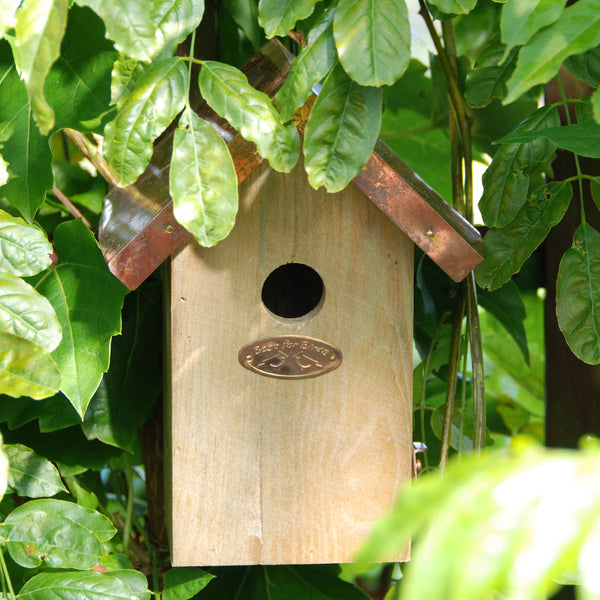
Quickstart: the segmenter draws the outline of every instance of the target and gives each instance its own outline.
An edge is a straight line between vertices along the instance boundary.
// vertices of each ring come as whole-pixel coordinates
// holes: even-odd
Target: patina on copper
[[[315,377],[330,372],[339,367],[342,361],[342,354],[340,350],[328,343],[313,337],[294,335],[279,335],[249,343],[239,350],[238,359],[242,366],[255,373],[271,377],[287,379],[297,379]]]
[[[378,140],[375,150],[366,165],[354,179],[354,184],[455,281],[461,281],[483,258],[477,250],[481,242],[480,234],[382,142]],[[107,195],[99,232],[99,240],[111,271],[130,289],[138,287],[190,234],[175,221],[168,189],[169,169],[173,137],[172,127],[156,144],[151,164],[136,183],[124,189],[115,188]],[[255,88],[273,97],[280,88],[289,70],[291,55],[279,42],[273,40],[243,66],[242,70]],[[228,144],[240,184],[263,161],[253,145],[236,132],[204,103],[197,110],[198,114],[213,124]],[[302,132],[309,110],[299,110],[295,124]],[[312,105],[312,97],[306,107]]]

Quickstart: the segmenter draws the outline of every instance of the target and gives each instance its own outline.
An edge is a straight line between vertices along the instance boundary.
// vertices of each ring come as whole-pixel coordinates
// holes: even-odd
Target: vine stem
[[[86,218],[61,190],[54,185],[52,189],[52,192],[56,197],[63,205],[75,219],[80,218],[85,226],[90,230],[92,230],[92,226]]]
[[[577,153],[573,153],[577,176],[579,190],[580,202],[581,220],[582,224],[586,224],[586,219],[584,202],[583,183],[583,176],[580,163],[579,156]],[[571,125],[572,123],[569,110],[569,103],[559,75],[555,77],[561,98],[561,104],[564,108],[567,125]]]
[[[186,102],[186,106],[187,110],[191,110],[191,106],[190,101],[191,93],[192,67],[195,61],[194,57],[195,53],[196,29],[193,30],[190,45],[190,55],[188,65],[188,80]]]
[[[131,533],[133,516],[134,500],[133,470],[129,458],[125,452],[124,459],[126,468],[124,472],[125,474],[127,485],[127,494],[126,517],[123,532],[123,550],[126,555],[128,552],[129,540]]]
[[[11,599],[17,598],[16,597],[5,560],[4,555],[4,549],[0,546],[0,567],[2,572],[2,576],[8,586],[9,591]]]

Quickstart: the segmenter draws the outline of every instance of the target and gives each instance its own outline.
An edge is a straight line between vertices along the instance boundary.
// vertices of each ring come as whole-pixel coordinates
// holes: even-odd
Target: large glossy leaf
[[[20,337],[7,333],[0,332],[0,393],[9,395],[13,397],[27,396],[36,399],[41,399],[54,395],[58,390],[61,384],[61,374],[51,356],[35,343]]]
[[[32,498],[49,497],[63,491],[67,491],[63,484],[57,469],[49,460],[36,454],[33,450],[21,444],[8,444],[3,446],[3,450],[9,461],[9,467],[8,484],[19,496]]]
[[[145,64],[135,59],[128,58],[121,54],[114,64],[112,72],[111,89],[111,104],[116,104],[124,97],[134,90],[136,82],[143,73]]]
[[[122,570],[103,573],[93,571],[85,572],[74,572],[40,573],[28,580],[19,592],[19,600],[75,600],[108,600],[150,600],[151,594],[148,590],[146,577],[138,571],[130,570]]]
[[[0,395],[0,413],[2,422],[5,422],[10,429],[16,429],[34,420],[39,419],[39,432],[51,432],[81,423],[81,419],[67,398],[63,394],[59,393],[53,396],[45,398],[43,402],[22,397],[17,403],[10,396]]]
[[[471,11],[477,3],[477,0],[428,0],[429,4],[436,7],[441,12],[445,14],[465,14]]]
[[[222,5],[228,15],[250,42],[254,51],[258,51],[263,44],[265,39],[263,30],[258,21],[258,6],[256,0],[223,0]],[[231,43],[228,38],[226,43]]]
[[[179,43],[185,40],[200,24],[204,11],[204,0],[154,0],[154,7],[151,15],[152,21],[156,29],[156,36],[158,43],[155,53],[160,53],[165,56],[171,56]]]
[[[147,0],[124,0],[117,2],[108,2],[104,0],[76,0],[79,5],[89,7],[101,17],[106,27],[106,36],[113,41],[117,49],[132,58],[144,61],[150,61],[162,41],[162,36],[157,36],[155,26],[152,20],[155,2]]]
[[[88,439],[97,439],[132,452],[138,440],[139,428],[151,413],[156,402],[160,397],[162,388],[160,363],[161,353],[161,286],[156,282],[148,282],[134,293],[129,294],[125,299],[123,310],[123,334],[114,338],[111,350],[111,363],[88,407],[83,424],[83,429]]]
[[[507,50],[527,43],[536,32],[558,20],[566,3],[562,0],[511,0],[504,5],[502,9],[500,26],[503,43],[507,45]]]
[[[533,132],[524,132],[516,131],[502,138],[501,142],[512,143],[526,143],[540,137],[546,138],[558,147],[580,155],[592,158],[600,158],[600,124],[594,120],[588,120],[570,125],[544,128]]]
[[[486,224],[493,227],[502,227],[512,220],[525,201],[529,185],[527,174],[532,173],[552,157],[556,146],[538,135],[538,131],[561,123],[557,109],[548,105],[538,110],[519,125],[515,131],[531,131],[531,140],[527,143],[504,144],[497,152],[490,166],[483,175],[484,192],[479,202],[479,208]]]
[[[24,338],[37,344],[46,352],[51,352],[59,345],[62,335],[61,328],[53,308],[48,300],[22,279],[10,273],[0,271],[0,330]]]
[[[303,566],[283,565],[279,566],[235,567],[225,570],[215,570],[216,577],[202,592],[201,596],[205,600],[222,600],[226,598],[268,598],[272,600],[339,600],[367,600],[367,596],[356,587],[338,578],[340,568],[336,565],[315,565]]]
[[[418,536],[412,555],[411,565],[402,584],[402,600],[448,600],[477,600],[500,597],[515,600],[552,597],[557,586],[556,577],[576,573],[581,575],[581,584],[592,591],[596,585],[594,561],[583,569],[585,551],[599,544],[600,508],[600,458],[597,451],[547,450],[535,448],[518,448],[508,451],[488,451],[480,459],[453,461],[443,473],[422,478],[401,494],[392,512],[380,522],[360,556],[366,561],[379,560],[402,549],[411,536]],[[583,501],[573,501],[573,494],[582,494]],[[436,564],[435,577],[431,572],[431,564]]]
[[[119,104],[117,116],[105,129],[105,146],[104,153],[108,162],[115,172],[122,187],[133,183],[145,169],[151,159],[153,148],[153,142],[166,128],[185,105],[187,92],[188,74],[187,67],[181,59],[169,58],[152,64],[137,81],[133,92],[124,97]]]
[[[215,245],[229,234],[234,224],[238,208],[238,194],[236,170],[225,142],[210,123],[200,118],[190,109],[185,109],[174,136],[172,160],[170,170],[170,194],[173,199],[173,209],[176,220],[190,231],[201,245],[208,247]]]
[[[37,290],[49,299],[55,310],[63,331],[62,342],[52,354],[63,376],[61,388],[82,418],[91,397],[97,388],[103,373],[108,369],[111,337],[121,331],[120,313],[126,289],[109,271],[96,241],[80,220],[63,223],[55,230],[54,241],[59,261],[52,270],[31,280]]]
[[[51,499],[43,499],[30,501],[12,511],[5,522],[8,527],[8,550],[13,560],[23,567],[34,568],[44,563],[47,567],[86,570],[98,565],[104,553],[102,543],[112,538],[116,531],[109,519],[97,512],[67,501]]]
[[[503,61],[506,46],[496,39],[483,48],[477,59],[473,70],[468,77],[465,97],[470,107],[479,108],[487,106],[494,99],[502,99],[506,94],[506,84],[515,67],[517,55],[516,51],[509,54],[508,58]]]
[[[553,24],[535,34],[528,44],[521,49],[516,69],[508,83],[508,94],[504,102],[510,103],[516,99],[535,85],[545,83],[551,79],[558,71],[565,59],[574,54],[582,53],[595,47],[600,44],[600,0],[579,0],[578,2],[564,9],[560,19]]]
[[[5,185],[0,188],[0,197],[5,197],[23,216],[28,221],[32,221],[37,210],[43,201],[47,190],[52,187],[51,153],[46,139],[40,132],[34,120],[26,89],[17,72],[10,47],[6,41],[0,41],[0,153],[9,164],[11,177]]]
[[[490,230],[484,238],[483,247],[484,260],[475,270],[477,281],[482,287],[492,290],[500,287],[519,271],[523,263],[542,242],[552,227],[559,223],[568,207],[572,194],[572,187],[570,183],[560,182],[552,182],[534,191],[512,221],[501,229]]]
[[[307,45],[293,61],[288,75],[282,87],[276,95],[276,99],[280,106],[281,120],[285,122],[293,118],[295,110],[304,104],[312,92],[312,87],[325,77],[335,62],[336,52],[332,26],[335,9],[329,9],[311,30],[308,36]]]
[[[386,0],[339,0],[334,19],[334,35],[340,61],[345,70],[352,79],[360,84],[373,86],[390,85],[402,76],[408,65],[411,57],[410,48],[411,35],[407,8],[404,1]]]
[[[366,163],[372,153],[381,126],[381,90],[373,87],[365,87],[351,80],[339,63],[326,79],[311,112],[306,126],[304,147],[305,167],[311,185],[316,189],[324,185],[330,193],[343,190]]]
[[[16,40],[15,44],[17,51],[15,57],[17,67],[26,86],[35,118],[42,133],[47,134],[54,125],[54,113],[44,96],[44,84],[51,66],[59,56],[61,42],[66,26],[69,0],[30,0],[23,3],[17,13],[16,34]]]
[[[255,143],[260,154],[267,159],[274,170],[282,172],[289,172],[297,162],[299,150],[299,136],[294,124],[281,125],[279,114],[270,98],[252,87],[243,73],[232,66],[213,61],[204,61],[199,77],[199,84],[203,96],[211,107],[220,115],[229,121],[232,126],[240,132],[243,137]]]
[[[0,210],[0,269],[19,276],[30,276],[38,273],[50,266],[51,262],[50,256],[53,251],[52,247],[43,231],[35,226],[29,225],[19,218],[15,217],[4,211]]]
[[[194,567],[183,567],[171,569],[164,574],[164,589],[161,596],[163,600],[189,600],[195,597],[215,576],[202,569]]]
[[[598,297],[598,289],[600,289],[600,234],[587,223],[583,223],[574,234],[573,245],[564,255],[560,263],[557,281],[557,311],[558,323],[570,348],[579,359],[590,364],[600,364],[600,301]]]
[[[285,36],[289,30],[293,29],[297,21],[306,18],[313,12],[315,4],[318,0],[260,0],[258,7],[259,21],[265,32],[267,38],[271,38],[275,36]]]

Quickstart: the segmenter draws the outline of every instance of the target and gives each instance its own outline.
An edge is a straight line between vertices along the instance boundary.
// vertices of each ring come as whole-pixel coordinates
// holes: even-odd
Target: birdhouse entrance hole
[[[262,287],[262,301],[269,314],[278,320],[283,322],[290,321],[307,320],[316,314],[322,306],[324,299],[324,283],[317,271],[308,265],[300,263],[288,263],[278,267],[267,276]]]

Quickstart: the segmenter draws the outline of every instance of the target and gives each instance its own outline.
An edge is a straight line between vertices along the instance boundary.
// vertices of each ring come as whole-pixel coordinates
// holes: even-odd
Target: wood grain
[[[171,444],[171,540],[173,565],[293,564],[349,562],[376,519],[389,509],[398,491],[410,480],[412,437],[412,242],[354,186],[336,195],[310,189],[301,167],[287,175],[276,174],[263,164],[242,184],[240,215],[231,236],[213,249],[203,249],[190,241],[172,259],[171,321],[172,379],[167,437]],[[280,380],[250,372],[238,363],[238,350],[247,343],[269,336],[292,333],[317,337],[341,349],[344,361],[337,370],[312,379]],[[325,298],[319,313],[302,323],[281,323],[268,314],[260,299],[263,281],[276,267],[289,262],[300,262],[315,268],[325,283]]]

